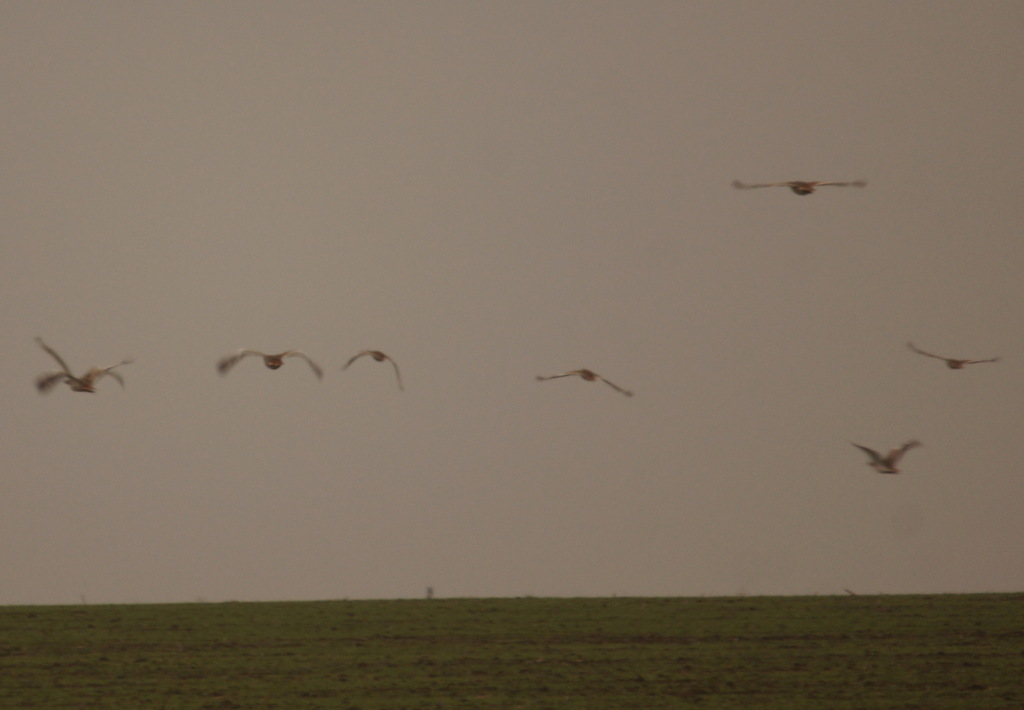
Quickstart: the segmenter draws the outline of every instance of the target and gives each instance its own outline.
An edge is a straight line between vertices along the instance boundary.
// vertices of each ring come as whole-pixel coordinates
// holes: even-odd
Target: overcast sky
[[[0,604],[423,597],[429,585],[438,597],[900,593],[1018,591],[1024,588],[1022,433],[1024,418],[1024,203],[1021,196],[1024,4],[1018,2],[870,1],[469,2],[5,2],[0,5],[3,104],[0,262],[1,412]],[[77,372],[135,358],[90,395],[62,386],[41,397],[33,380],[56,366],[33,339],[41,335]],[[275,372],[251,357],[220,378],[216,360],[240,348],[304,351],[325,369],[322,382],[297,358]],[[783,188],[734,191],[731,181],[868,180],[866,189],[827,187],[802,198]],[[851,441],[883,450],[919,438],[895,477],[875,473]],[[534,377],[587,367],[636,394],[631,398],[577,377],[538,382]],[[907,340],[941,356],[1003,359],[956,370],[907,350]],[[364,357],[342,373],[341,366],[363,348],[384,350],[402,367],[403,393],[388,365]]]

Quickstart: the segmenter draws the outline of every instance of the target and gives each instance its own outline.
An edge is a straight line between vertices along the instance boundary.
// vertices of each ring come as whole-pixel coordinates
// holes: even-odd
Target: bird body
[[[363,350],[358,353],[348,360],[345,365],[341,368],[344,371],[357,360],[364,356],[370,356],[377,362],[381,362],[386,361],[390,362],[394,370],[399,390],[404,391],[401,374],[397,363],[390,357],[381,351],[375,350]]]
[[[862,180],[850,182],[824,181],[792,181],[771,183],[753,184],[747,184],[735,179],[732,184],[735,189],[750,189],[768,187],[789,187],[795,194],[803,196],[814,193],[818,187],[825,186],[843,186],[864,187],[867,183]]]
[[[550,376],[536,376],[537,381],[542,381],[571,376],[577,376],[586,381],[601,381],[614,389],[627,396],[633,396],[633,392],[626,390],[594,372],[588,369],[577,369]]]
[[[871,460],[866,464],[875,469],[877,472],[885,474],[898,474],[901,470],[896,466],[900,460],[909,449],[922,445],[918,440],[911,440],[899,447],[891,449],[885,456],[870,448],[851,442],[856,447],[860,449],[868,455]]]
[[[967,365],[974,364],[996,362],[1000,360],[998,357],[986,359],[960,359],[943,357],[917,348],[911,341],[906,344],[915,353],[944,361],[948,368],[957,370],[962,369]]]
[[[104,368],[94,367],[80,377],[72,374],[69,367],[60,355],[44,343],[42,339],[37,336],[36,341],[42,349],[52,356],[60,366],[61,370],[57,372],[45,373],[36,379],[36,386],[40,393],[46,394],[61,382],[68,384],[72,391],[94,393],[96,382],[103,377],[108,375],[113,378],[124,388],[124,381],[122,376],[113,370],[119,366],[131,363],[132,359],[127,359],[115,365]]]
[[[270,369],[275,370],[283,366],[285,357],[298,357],[306,361],[318,379],[322,379],[322,369],[304,353],[298,350],[291,350],[276,354],[268,354],[258,351],[245,349],[224,357],[217,362],[217,370],[222,376],[227,374],[240,360],[250,355],[262,358],[265,366]]]

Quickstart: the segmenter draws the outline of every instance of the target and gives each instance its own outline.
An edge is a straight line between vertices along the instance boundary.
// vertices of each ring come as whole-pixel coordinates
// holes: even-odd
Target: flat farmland
[[[981,710],[1024,708],[1024,594],[673,598],[525,598],[124,605],[27,606],[0,607],[0,708],[325,708],[350,710],[380,708],[777,708],[781,710],[900,708]]]

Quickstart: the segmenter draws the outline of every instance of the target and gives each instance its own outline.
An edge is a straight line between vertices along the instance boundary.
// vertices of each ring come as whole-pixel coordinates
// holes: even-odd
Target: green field
[[[984,710],[1024,708],[1024,594],[695,598],[482,599],[0,607],[0,708],[361,708],[777,708],[781,710],[899,708]]]

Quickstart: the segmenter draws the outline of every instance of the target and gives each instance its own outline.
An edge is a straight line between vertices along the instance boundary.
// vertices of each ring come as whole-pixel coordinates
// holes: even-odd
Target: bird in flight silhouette
[[[750,184],[744,183],[738,180],[734,180],[732,186],[737,189],[751,189],[769,187],[789,187],[795,194],[803,196],[814,193],[818,187],[827,186],[843,186],[864,187],[867,183],[862,180],[850,182],[820,181],[793,181],[772,183]]]
[[[363,350],[352,357],[348,361],[341,369],[344,371],[358,359],[364,356],[371,356],[375,361],[380,362],[386,361],[390,362],[394,370],[399,390],[404,391],[402,380],[399,368],[396,362],[390,357],[381,351],[373,350]]]
[[[601,381],[621,393],[627,396],[633,396],[633,392],[626,390],[594,372],[588,369],[577,369],[550,376],[536,376],[537,381],[542,381],[571,376],[577,376],[586,381]]]
[[[298,350],[291,350],[276,354],[267,354],[253,350],[245,349],[224,357],[217,362],[217,370],[221,375],[225,375],[242,359],[250,355],[262,358],[265,366],[273,370],[279,369],[284,363],[284,359],[290,357],[298,357],[306,361],[318,379],[322,378],[323,374],[321,368],[305,354]]]
[[[87,372],[80,376],[73,375],[63,358],[54,350],[44,343],[42,339],[37,336],[36,341],[44,351],[53,357],[60,366],[60,371],[40,375],[36,380],[36,386],[40,393],[48,393],[53,387],[62,382],[68,384],[73,391],[95,393],[95,383],[100,379],[108,375],[116,380],[124,389],[124,381],[121,375],[113,370],[116,368],[131,363],[132,359],[127,359],[115,365],[104,368],[93,367]]]
[[[851,442],[855,446],[865,452],[869,456],[870,460],[867,465],[875,469],[877,472],[885,474],[898,474],[901,470],[896,466],[900,460],[908,450],[922,445],[917,440],[911,440],[899,447],[891,449],[885,456],[870,448]]]
[[[964,359],[950,358],[936,355],[920,349],[911,342],[907,342],[907,346],[915,353],[944,361],[949,369],[963,369],[966,365],[984,363],[997,362],[1001,359],[997,357],[986,359]]]

